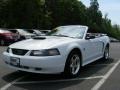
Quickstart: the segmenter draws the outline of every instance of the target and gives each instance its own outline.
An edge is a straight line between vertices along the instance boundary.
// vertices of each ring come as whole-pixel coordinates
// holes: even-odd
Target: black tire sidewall
[[[65,76],[70,77],[76,77],[80,74],[81,64],[81,57],[78,52],[72,51],[68,56],[68,57],[66,61],[65,68],[64,72]],[[74,74],[74,75],[71,73],[70,66],[71,59],[73,55],[78,55],[80,59],[80,68],[77,74]]]
[[[103,58],[104,60],[108,60],[109,59],[109,55],[107,59],[106,58],[105,52],[107,48],[108,50],[108,54],[110,55],[109,51],[109,47],[106,47],[104,51],[104,55]]]

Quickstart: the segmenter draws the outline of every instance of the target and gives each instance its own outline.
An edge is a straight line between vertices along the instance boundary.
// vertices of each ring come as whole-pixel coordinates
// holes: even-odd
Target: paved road
[[[5,47],[0,47],[0,90],[37,90],[59,90],[57,89],[64,90],[92,90],[99,90],[97,89],[104,90],[120,90],[120,84],[119,86],[120,80],[120,59],[120,43],[111,43],[110,54],[111,57],[110,60],[106,61],[104,60],[100,60],[86,66],[81,70],[81,73],[79,77],[72,79],[66,79],[64,78],[60,75],[47,75],[35,74],[19,72],[8,68],[6,66],[2,60],[2,52],[7,48]]]

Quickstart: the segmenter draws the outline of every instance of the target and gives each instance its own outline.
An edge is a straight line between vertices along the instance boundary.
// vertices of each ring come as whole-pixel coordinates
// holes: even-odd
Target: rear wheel
[[[79,75],[81,66],[81,58],[79,53],[74,51],[73,52],[72,51],[68,57],[66,64],[64,73],[66,73],[64,74],[71,77],[75,77]]]
[[[103,59],[108,60],[109,58],[109,47],[106,47],[104,51],[104,54]]]

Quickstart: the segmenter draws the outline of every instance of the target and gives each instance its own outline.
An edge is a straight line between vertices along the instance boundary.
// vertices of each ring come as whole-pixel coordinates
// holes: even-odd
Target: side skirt
[[[89,60],[89,61],[85,63],[83,61],[82,66],[84,66],[93,62],[98,60],[102,58],[104,56],[99,56],[101,57],[98,57],[92,60]]]

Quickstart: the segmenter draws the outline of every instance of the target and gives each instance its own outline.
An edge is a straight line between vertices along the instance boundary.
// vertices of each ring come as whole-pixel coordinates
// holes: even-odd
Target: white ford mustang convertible
[[[38,36],[31,39],[26,40],[15,43],[9,46],[5,52],[3,54],[3,58],[6,64],[11,68],[22,71],[37,73],[51,74],[60,73],[64,72],[66,74],[64,75],[75,76],[79,75],[79,74],[81,67],[86,65],[101,58],[102,58],[105,60],[109,58],[109,51],[110,41],[108,37],[104,34],[95,33],[91,33],[90,34],[89,29],[87,26],[75,25],[70,25],[68,26],[61,26],[56,28],[49,33],[48,34],[47,36]]]

